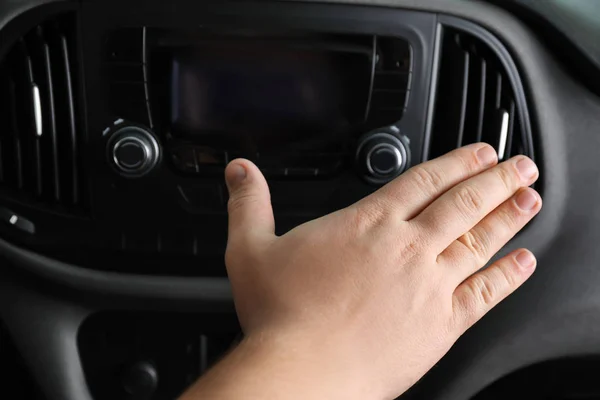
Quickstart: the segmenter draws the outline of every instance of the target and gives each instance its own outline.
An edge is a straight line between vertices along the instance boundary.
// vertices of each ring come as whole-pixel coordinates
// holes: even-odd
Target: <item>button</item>
[[[183,172],[194,173],[204,172],[203,167],[225,167],[225,153],[210,148],[190,145],[191,146],[182,146],[172,149],[171,158],[176,168]]]
[[[153,134],[146,130],[137,126],[129,125],[125,125],[115,132],[110,138],[107,144],[108,160],[120,175],[127,178],[139,178],[151,172],[158,165],[160,158],[161,148]]]
[[[141,362],[138,362],[126,368],[121,377],[123,389],[134,398],[141,399],[149,399],[153,397],[157,387],[159,379],[157,370],[155,365],[150,362],[145,361]]]
[[[280,154],[277,158],[273,157],[269,158],[263,157],[257,165],[266,176],[273,177],[282,177],[299,178],[330,175],[335,172],[342,166],[343,160],[343,155],[338,153],[318,153],[314,154],[309,153],[305,154]]]
[[[124,28],[112,32],[106,41],[105,54],[106,60],[124,62],[142,62],[143,33],[142,28]]]
[[[146,157],[146,153],[143,146],[139,142],[125,139],[124,139],[115,145],[115,158],[120,166],[126,169],[135,169],[140,167],[144,162]]]
[[[13,212],[5,208],[0,208],[0,220],[1,220],[21,230],[30,234],[35,234],[35,226],[32,222],[21,216],[16,214]]]
[[[370,154],[367,154],[368,160],[367,159],[368,164],[367,168],[377,174],[383,175],[387,175],[395,173],[399,169],[402,164],[402,157],[399,150],[395,147],[386,143],[376,145],[371,151]]]
[[[401,134],[398,128],[393,126],[376,129],[362,136],[359,140],[356,155],[356,161],[358,169],[364,179],[370,183],[379,185],[384,184],[391,180],[403,172],[410,163],[409,143],[407,138]]]

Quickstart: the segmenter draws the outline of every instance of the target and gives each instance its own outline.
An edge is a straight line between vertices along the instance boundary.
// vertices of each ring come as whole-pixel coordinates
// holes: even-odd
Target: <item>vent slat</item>
[[[514,101],[511,101],[509,107],[508,106],[509,118],[507,135],[506,146],[506,153],[505,160],[517,154],[512,150],[514,135],[516,115],[516,109]]]
[[[9,81],[9,96],[10,124],[11,128],[10,137],[12,140],[14,148],[15,168],[15,175],[16,185],[18,189],[23,189],[24,184],[23,173],[23,158],[19,128],[17,117],[17,98],[16,85],[12,79]]]
[[[503,82],[502,75],[498,72],[496,75],[496,100],[495,105],[496,109],[500,109],[501,105],[502,90]]]
[[[481,60],[480,71],[481,76],[479,100],[479,109],[477,125],[476,136],[475,142],[479,142],[482,140],[483,134],[484,119],[486,116],[485,108],[486,100],[486,83],[487,65],[485,60]]]
[[[467,102],[469,91],[469,75],[471,58],[469,52],[463,52],[464,63],[463,64],[463,70],[462,83],[463,81],[462,93],[460,102],[461,106],[460,107],[459,122],[457,143],[457,147],[461,147],[464,142],[464,132],[467,109]]]
[[[30,144],[29,153],[30,155],[28,161],[33,165],[33,191],[37,196],[41,196],[43,190],[42,175],[42,167],[43,159],[39,133],[42,132],[40,116],[42,112],[38,106],[40,100],[36,93],[40,94],[36,89],[37,87],[34,76],[32,59],[28,48],[25,42],[21,39],[20,45],[23,56],[23,65],[27,78],[24,88],[28,104],[26,105],[29,109],[30,118],[24,122],[27,130],[23,132],[25,137],[20,137]]]
[[[70,136],[71,175],[72,199],[73,204],[79,204],[79,196],[78,147],[76,127],[75,116],[75,110],[72,75],[71,76],[70,58],[68,44],[65,36],[60,36],[60,49],[62,57],[65,82],[67,113],[67,131]]]
[[[38,27],[38,35],[43,54],[46,89],[46,102],[48,109],[46,115],[48,130],[45,134],[50,134],[52,167],[52,182],[54,190],[54,196],[55,200],[60,201],[60,176],[59,165],[58,142],[56,122],[56,118],[54,94],[55,90],[53,83],[52,67],[50,53],[50,49],[46,41],[42,27]]]

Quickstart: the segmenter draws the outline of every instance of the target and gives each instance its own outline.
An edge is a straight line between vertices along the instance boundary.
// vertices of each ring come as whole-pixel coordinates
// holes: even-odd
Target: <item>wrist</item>
[[[383,398],[377,379],[363,375],[364,365],[359,358],[355,349],[344,345],[344,340],[334,339],[333,335],[313,335],[294,333],[290,334],[262,332],[248,336],[227,356],[199,382],[198,396],[181,398],[187,400],[203,398],[233,399],[244,398],[249,400],[260,399],[283,399],[290,400],[311,398],[377,400]]]
[[[373,387],[377,383],[363,375],[364,365],[360,362],[355,346],[346,346],[343,340],[330,335],[319,335],[296,332],[290,333],[278,332],[272,333],[264,332],[247,337],[240,345],[239,351],[243,352],[249,363],[257,363],[269,371],[269,375],[280,384],[276,389],[278,398],[295,399],[317,398],[340,399],[380,400],[378,388]]]

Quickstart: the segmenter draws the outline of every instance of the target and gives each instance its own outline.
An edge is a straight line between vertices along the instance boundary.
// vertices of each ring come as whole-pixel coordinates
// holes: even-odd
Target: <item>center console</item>
[[[44,390],[53,399],[172,399],[240,339],[240,330],[233,312],[224,262],[227,233],[227,194],[223,177],[226,164],[240,156],[255,162],[268,180],[278,234],[358,201],[417,164],[466,144],[483,141],[493,144],[501,160],[517,154],[536,156],[533,129],[520,73],[506,46],[481,25],[447,15],[391,8],[284,1],[84,0],[52,1],[18,15],[2,28],[0,44],[0,248],[26,273],[34,271],[45,278],[58,276],[74,307],[18,297],[7,282],[0,294],[16,303],[1,318],[9,318],[12,331]],[[91,293],[114,296],[110,302],[97,301]],[[39,325],[20,324],[22,314]],[[137,302],[120,302],[135,291]]]
[[[226,210],[227,194],[222,177],[227,162],[240,156],[256,163],[268,179],[280,234],[302,222],[350,205],[420,161],[425,126],[435,20],[429,15],[407,12],[387,16],[385,10],[364,14],[360,8],[340,19],[333,12],[335,8],[270,4],[257,6],[197,5],[189,17],[157,1],[140,14],[136,9],[100,9],[92,4],[84,9],[84,55],[88,92],[96,94],[88,100],[89,131],[94,133],[95,178],[92,184],[97,219],[112,228],[113,250],[128,253],[165,254],[196,258],[194,269],[170,262],[168,273],[223,274],[222,258],[226,241]],[[353,24],[353,18],[361,18],[361,24]]]

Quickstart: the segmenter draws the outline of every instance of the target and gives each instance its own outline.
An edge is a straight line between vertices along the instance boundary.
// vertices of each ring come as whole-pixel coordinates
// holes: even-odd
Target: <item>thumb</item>
[[[274,218],[268,185],[262,173],[252,162],[244,159],[237,159],[229,163],[225,171],[225,178],[229,193],[228,209],[229,217],[229,242],[243,241],[247,245],[254,246],[258,242],[274,237]]]

